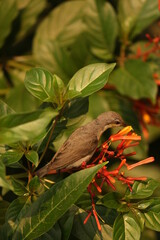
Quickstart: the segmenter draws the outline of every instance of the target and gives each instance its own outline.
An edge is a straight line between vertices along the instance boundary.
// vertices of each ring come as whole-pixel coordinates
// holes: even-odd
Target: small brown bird
[[[52,170],[69,169],[79,167],[84,162],[88,162],[96,151],[98,144],[98,142],[103,132],[109,128],[122,126],[126,126],[123,120],[119,114],[115,112],[111,111],[108,112],[105,112],[98,116],[96,119],[85,125],[80,127],[71,134],[70,136],[64,143],[57,152],[49,163],[37,171],[38,172],[34,173],[40,177],[42,177]]]

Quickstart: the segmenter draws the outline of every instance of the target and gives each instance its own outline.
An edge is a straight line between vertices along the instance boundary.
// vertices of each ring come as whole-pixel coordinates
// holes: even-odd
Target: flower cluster
[[[147,33],[146,35],[145,35],[148,41],[145,46],[146,49],[144,50],[143,51],[139,45],[137,48],[137,50],[135,55],[131,55],[130,58],[138,59],[142,59],[143,61],[147,61],[147,60],[151,55],[152,54],[153,54],[159,57],[160,53],[160,38],[159,36],[153,37],[151,37],[151,35]]]
[[[143,100],[134,100],[134,108],[135,110],[138,114],[139,121],[142,128],[142,131],[145,138],[148,139],[149,135],[147,125],[152,125],[160,127],[160,121],[159,117],[160,111],[160,98],[158,97],[157,96],[157,100],[155,104],[151,103],[151,101],[149,100],[141,101]]]
[[[135,180],[136,181],[144,181],[148,178],[144,177],[133,177],[125,176],[125,174],[123,170],[122,172],[122,167],[124,166],[129,170],[141,165],[153,162],[155,158],[151,157],[143,160],[133,164],[129,165],[127,162],[127,156],[131,156],[136,154],[136,152],[132,152],[128,154],[124,153],[125,149],[138,145],[140,140],[141,140],[141,137],[136,134],[133,130],[131,126],[127,126],[120,131],[116,134],[110,136],[108,140],[102,144],[102,146],[98,149],[100,152],[97,158],[93,160],[91,164],[90,165],[82,164],[82,168],[94,166],[94,165],[103,163],[104,162],[109,162],[115,159],[119,160],[120,162],[117,168],[111,171],[108,170],[108,165],[101,168],[96,175],[88,187],[88,191],[90,195],[92,204],[92,209],[88,214],[85,220],[84,219],[84,224],[88,221],[89,217],[93,214],[95,218],[97,225],[98,229],[101,230],[101,226],[98,218],[100,217],[96,212],[94,200],[95,194],[93,190],[93,185],[99,193],[101,193],[104,183],[106,183],[114,190],[116,190],[115,184],[116,180],[120,181],[124,184],[126,184],[129,188],[131,192],[132,190],[132,186]],[[110,150],[110,146],[113,142],[117,142],[115,141],[120,141],[115,150]],[[100,182],[98,185],[97,181],[97,179],[99,183]]]

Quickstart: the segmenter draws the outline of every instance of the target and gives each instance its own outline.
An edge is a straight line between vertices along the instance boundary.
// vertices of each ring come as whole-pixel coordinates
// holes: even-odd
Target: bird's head
[[[126,126],[126,125],[123,120],[121,116],[118,113],[111,111],[107,112],[105,112],[98,116],[97,121],[100,126],[102,126],[102,132],[106,131],[105,130],[109,128],[122,126]]]

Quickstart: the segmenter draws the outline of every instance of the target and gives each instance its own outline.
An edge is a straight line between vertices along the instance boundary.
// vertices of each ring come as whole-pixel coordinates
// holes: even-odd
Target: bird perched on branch
[[[105,112],[100,115],[94,120],[85,125],[80,127],[72,133],[68,139],[67,139],[54,156],[50,162],[36,172],[34,173],[37,175],[41,178],[42,177],[52,170],[68,169],[80,167],[83,162],[88,162],[96,151],[98,144],[98,142],[103,132],[110,128],[122,126],[126,126],[123,120],[119,114],[115,112],[111,111],[108,112]]]

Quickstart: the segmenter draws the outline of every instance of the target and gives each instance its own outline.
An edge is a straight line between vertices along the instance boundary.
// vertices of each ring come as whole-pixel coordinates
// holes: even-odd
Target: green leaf
[[[20,28],[16,37],[16,43],[18,42],[25,37],[25,36],[34,25],[36,22],[39,15],[44,9],[46,4],[46,0],[41,0],[37,5],[37,0],[32,0],[27,2],[26,6],[20,6],[21,9],[20,20],[21,23]]]
[[[9,205],[9,202],[5,201],[0,201],[0,228],[2,224],[3,225],[5,221],[5,215]]]
[[[143,218],[145,222],[146,227],[152,229],[156,231],[160,231],[160,199],[158,196],[157,198],[153,198],[148,200],[143,200],[139,203],[137,207],[142,211],[141,214],[142,215],[141,218]]]
[[[71,206],[78,199],[90,182],[96,173],[103,165],[99,165],[92,168],[86,169],[73,174],[62,181],[54,185],[51,189],[47,191],[42,195],[41,195],[39,199],[33,203],[30,209],[22,216],[20,220],[16,222],[17,228],[13,236],[13,240],[18,239],[34,239],[46,232],[54,225],[57,221]]]
[[[14,112],[6,103],[1,100],[0,101],[0,115],[1,117],[12,113]]]
[[[12,201],[7,210],[5,218],[5,224],[7,227],[7,237],[11,236],[12,237],[13,232],[16,226],[15,222],[20,218],[22,217],[20,216],[24,214],[22,213],[27,210],[30,205],[30,198],[26,197],[18,197],[18,198]]]
[[[144,217],[143,219],[143,214],[136,208],[132,208],[131,206],[131,211],[133,214],[135,218],[135,219],[139,226],[141,230],[141,232],[143,232],[145,224]]]
[[[5,165],[7,166],[14,163],[18,162],[22,157],[24,153],[17,150],[16,150],[10,149],[12,150],[9,150],[6,152],[2,154],[1,153],[0,160],[2,160]]]
[[[17,218],[19,218],[22,213],[26,207],[30,205],[30,201],[28,197],[18,197],[17,199],[13,200],[11,204],[10,204],[6,214],[6,222],[13,221],[11,222],[15,223]]]
[[[5,166],[1,160],[0,163],[0,186],[5,188],[8,189],[12,190],[13,189],[10,183],[6,178],[6,175]]]
[[[125,240],[139,240],[140,238],[141,233],[139,225],[136,220],[132,212],[129,212],[129,213],[122,215],[120,215],[116,218],[113,229],[113,240],[120,240],[118,239]]]
[[[136,35],[140,33],[146,28],[154,21],[159,18],[160,14],[158,10],[158,4],[157,0],[151,0],[153,1],[147,0],[142,1],[136,0],[129,0],[131,1],[125,0],[120,0],[118,3],[118,15],[122,33],[124,37],[130,34],[130,38],[134,38]]]
[[[52,102],[58,104],[58,105],[62,103],[62,99],[64,90],[64,85],[62,81],[58,76],[54,75],[52,77],[52,74],[46,70],[41,68],[34,68],[28,71],[27,71],[24,83],[25,83],[25,86],[27,89],[31,94],[39,99],[44,102]]]
[[[109,225],[105,224],[102,224],[101,227],[102,228],[101,232],[98,231],[96,222],[94,216],[91,216],[88,220],[86,224],[84,224],[84,221],[87,216],[87,214],[84,210],[80,209],[79,209],[76,215],[74,220],[72,232],[73,236],[75,236],[76,239],[80,239],[91,240],[91,239],[98,240],[103,240],[101,239],[108,240],[112,240],[112,229]]]
[[[143,213],[143,219],[144,217],[146,227],[155,231],[160,231],[160,212],[156,212],[148,211],[150,212]]]
[[[38,165],[39,157],[37,152],[33,150],[31,150],[26,153],[25,154],[26,158],[31,162],[37,167]]]
[[[89,105],[89,101],[88,97],[84,98],[76,98],[71,101],[70,102],[66,107],[64,110],[63,115],[64,117],[68,119],[68,118],[73,119],[71,118],[76,118],[87,113],[88,111]]]
[[[115,66],[115,64],[95,63],[97,64],[91,64],[81,69],[76,73],[74,75],[69,82],[68,86],[68,90],[71,91],[76,91],[81,93],[80,97],[85,97],[90,95],[99,90],[107,83],[109,75],[114,68]]]
[[[112,54],[114,50],[115,46],[115,41],[118,34],[118,25],[117,21],[116,14],[113,8],[109,3],[104,0],[88,0],[86,5],[85,14],[85,21],[87,25],[87,36],[88,38],[91,51],[95,56],[105,60],[112,58]]]
[[[73,2],[66,2],[60,5],[51,12],[44,20],[39,27],[36,36],[36,41],[43,40],[47,40],[49,39],[53,41],[53,42],[57,40],[58,43],[62,46],[67,46],[74,42],[75,38],[81,33],[84,28],[83,22],[82,22],[81,18],[83,15],[83,8],[86,4],[82,1],[77,0],[79,1]],[[50,29],[54,29],[54,31],[50,31]],[[72,11],[69,10],[72,9]],[[64,14],[65,11],[65,16]]]
[[[39,180],[38,176],[34,176],[36,177],[33,177],[29,183],[29,191],[34,192],[38,191],[38,189],[40,186],[40,178]]]
[[[141,199],[146,198],[151,196],[155,190],[159,185],[159,181],[158,183],[157,181],[153,179],[150,179],[144,182],[135,181],[132,187],[132,191],[131,193],[128,189],[125,195],[125,199]]]
[[[26,188],[22,182],[12,177],[11,178],[11,182],[13,187],[13,191],[16,195],[21,196],[22,196],[28,193],[27,189]]]
[[[74,216],[72,216],[68,217],[68,218],[64,224],[63,227],[63,238],[64,240],[69,238],[72,228],[73,224]]]
[[[18,13],[18,10],[16,4],[16,0],[9,0],[3,1],[4,0],[0,1],[0,48],[1,48],[6,38],[10,32],[11,30],[11,25],[13,21],[16,17]]]
[[[97,202],[95,203],[97,204],[101,204],[109,208],[111,208],[116,209],[120,207],[121,205],[120,201],[119,201],[121,197],[121,194],[120,194],[116,192],[111,192],[106,194]]]
[[[51,121],[58,113],[54,110],[50,108],[48,108],[44,110],[39,110],[34,112],[26,113],[22,113],[16,114],[18,113],[8,115],[0,118],[0,143],[4,144],[8,144],[13,143],[20,141],[31,141],[35,142],[39,140],[45,135],[47,130],[46,130],[48,125]]]
[[[146,210],[147,209],[154,204],[154,199],[150,199],[146,200],[143,200],[139,202],[138,201],[137,208],[140,210]],[[160,199],[158,199],[158,203],[160,204]]]
[[[77,69],[79,69],[88,64],[94,62],[94,57],[90,50],[89,52],[88,49],[88,41],[86,32],[83,32],[77,39],[76,37],[74,44],[69,48],[71,49],[70,52],[71,59],[76,63]],[[72,73],[71,77],[73,75]],[[97,58],[96,61],[97,63]]]
[[[114,222],[117,216],[118,216],[118,212],[114,209],[107,208],[101,205],[100,207],[100,205],[96,205],[96,209],[98,213],[102,218],[105,222],[107,225],[108,223],[108,225],[113,227]]]
[[[120,94],[127,96],[134,99],[148,98],[153,102],[155,102],[156,97],[157,93],[157,88],[156,84],[153,79],[151,70],[150,69],[149,64],[140,60],[130,60],[126,61],[124,66],[122,69],[122,67],[114,71],[110,78],[110,83],[115,85],[116,89],[118,90]]]

